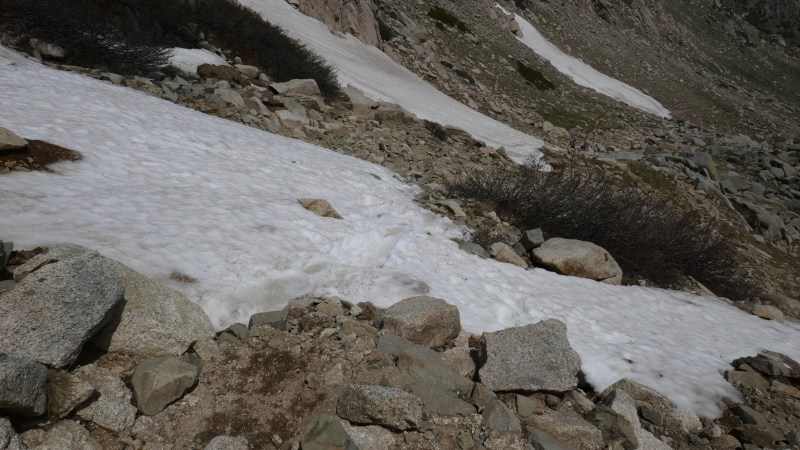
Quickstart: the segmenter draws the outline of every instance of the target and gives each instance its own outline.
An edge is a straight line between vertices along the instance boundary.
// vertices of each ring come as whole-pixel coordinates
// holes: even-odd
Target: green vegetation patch
[[[428,16],[437,21],[436,27],[443,30],[443,24],[463,32],[471,33],[470,29],[460,20],[442,8],[437,6],[430,9]]]
[[[525,65],[525,64],[517,60],[517,70],[524,79],[534,85],[538,90],[550,90],[555,89],[555,84],[549,80],[539,71]]]

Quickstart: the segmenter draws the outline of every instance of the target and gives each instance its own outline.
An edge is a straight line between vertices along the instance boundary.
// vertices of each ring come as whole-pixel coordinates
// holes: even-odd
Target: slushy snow
[[[428,294],[458,305],[465,330],[478,333],[555,318],[567,323],[570,342],[582,358],[587,379],[599,390],[626,376],[661,391],[680,406],[707,415],[719,414],[715,402],[724,396],[736,398],[738,393],[720,374],[733,359],[769,348],[800,360],[800,327],[769,322],[741,312],[723,300],[652,288],[612,286],[583,279],[561,276],[539,269],[527,270],[464,253],[451,239],[462,231],[446,218],[420,208],[413,200],[416,191],[385,168],[319,147],[197,112],[143,93],[75,74],[51,69],[0,46],[0,124],[27,138],[44,140],[82,152],[84,160],[52,165],[57,173],[15,172],[0,176],[0,231],[20,248],[58,242],[70,242],[91,247],[181,291],[204,308],[218,328],[246,319],[253,313],[281,308],[289,299],[306,294],[337,295],[354,302],[371,301],[383,308],[411,295]],[[302,208],[296,200],[303,197],[327,198],[345,219],[322,218]],[[197,283],[183,284],[169,280],[172,271],[198,278]]]
[[[299,12],[284,0],[240,0],[240,3],[257,11],[270,22],[283,28],[287,34],[308,46],[336,68],[340,83],[357,88],[376,101],[384,101],[399,104],[418,117],[462,129],[477,139],[495,147],[505,147],[508,155],[517,161],[524,161],[530,154],[537,158],[542,155],[537,149],[544,145],[542,141],[488,117],[449,97],[426,82],[376,48],[363,43],[351,35],[334,36],[324,24]]]
[[[520,15],[514,13],[514,18],[519,26],[522,37],[516,38],[533,50],[536,54],[546,59],[560,72],[568,76],[577,84],[588,88],[638,109],[666,118],[670,118],[670,111],[653,98],[647,95],[642,91],[614,78],[607,76],[580,60],[565,53],[545,38],[533,25]],[[500,5],[495,6],[508,16],[512,15]]]

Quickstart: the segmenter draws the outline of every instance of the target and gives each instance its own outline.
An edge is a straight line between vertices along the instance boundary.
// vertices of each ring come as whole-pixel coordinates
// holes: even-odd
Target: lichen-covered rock
[[[415,396],[402,390],[388,387],[364,385],[349,385],[344,391],[337,402],[336,411],[338,416],[353,423],[364,425],[379,425],[398,430],[416,429],[422,421],[423,402]]]
[[[571,347],[567,338],[566,325],[553,318],[539,323],[492,332],[484,333],[481,338],[483,356],[485,363],[479,371],[481,382],[494,391],[545,391],[562,392],[574,389],[577,385],[577,374],[581,366],[581,358]]]

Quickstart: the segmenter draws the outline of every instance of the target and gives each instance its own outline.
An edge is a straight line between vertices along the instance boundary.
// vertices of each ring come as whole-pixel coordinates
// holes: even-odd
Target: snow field
[[[186,72],[196,72],[198,66],[203,64],[222,65],[228,65],[227,61],[222,57],[204,49],[171,48],[170,51],[169,64]]]
[[[655,115],[666,118],[670,118],[670,111],[653,98],[636,88],[602,73],[580,60],[565,53],[551,43],[531,24],[521,16],[514,14],[514,18],[518,25],[523,36],[517,39],[530,48],[538,55],[546,59],[560,72],[571,78],[576,84],[586,87],[606,96],[613,98],[630,106]],[[511,14],[499,5],[495,6],[509,17]]]
[[[196,112],[129,89],[45,67],[0,46],[0,124],[27,138],[45,140],[82,152],[84,160],[53,165],[58,174],[17,172],[0,176],[0,231],[20,248],[56,242],[70,242],[89,246],[181,291],[203,307],[218,328],[246,319],[253,313],[281,308],[290,298],[306,294],[338,295],[351,301],[371,301],[383,308],[411,295],[428,294],[458,305],[465,330],[478,333],[555,318],[567,323],[570,342],[582,358],[587,379],[599,390],[626,376],[668,395],[679,406],[712,416],[719,413],[715,402],[724,396],[736,398],[738,394],[719,374],[734,358],[770,348],[800,360],[800,328],[761,320],[738,310],[722,300],[657,289],[613,286],[485,260],[459,250],[451,240],[461,232],[447,219],[420,208],[413,200],[416,189],[405,184],[384,168],[311,145]],[[295,199],[303,197],[324,197],[344,216],[343,220],[318,217],[302,208]],[[168,280],[174,270],[199,279],[186,285]]]

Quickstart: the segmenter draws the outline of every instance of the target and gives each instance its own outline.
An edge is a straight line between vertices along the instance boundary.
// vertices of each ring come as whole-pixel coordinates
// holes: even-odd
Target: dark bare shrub
[[[457,195],[487,203],[508,221],[523,229],[540,227],[550,235],[592,242],[608,250],[621,266],[628,281],[641,277],[661,287],[678,287],[685,283],[685,277],[691,276],[718,294],[737,300],[745,300],[756,293],[742,267],[738,264],[735,246],[710,222],[703,220],[697,213],[684,211],[670,201],[634,188],[619,187],[598,170],[572,166],[548,172],[541,171],[535,162],[514,168],[504,168],[491,171],[473,171],[449,188]]]
[[[427,120],[424,120],[424,127],[435,137],[440,140],[447,140],[447,133],[445,129],[439,123]]]
[[[103,67],[113,72],[124,74],[142,74],[158,70],[167,64],[167,56],[164,48],[141,41],[131,39],[119,30],[113,21],[109,21],[108,11],[103,2],[92,0],[2,0],[0,4],[0,20],[19,34],[38,39],[62,47],[65,51],[64,62],[85,67]]]

